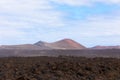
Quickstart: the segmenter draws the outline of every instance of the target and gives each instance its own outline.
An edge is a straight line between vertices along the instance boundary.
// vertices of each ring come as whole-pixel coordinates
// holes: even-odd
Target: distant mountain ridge
[[[93,49],[120,49],[120,45],[116,46],[97,46],[91,48]]]
[[[71,39],[64,39],[54,42],[50,43],[42,41],[39,41],[33,44],[28,44],[14,45],[2,45],[1,44],[0,49],[15,49],[30,50],[52,50],[56,49],[65,50],[72,50],[87,49],[120,49],[120,45],[116,46],[101,46],[99,45],[94,47],[88,48],[87,48],[79,43]]]
[[[51,43],[47,43],[47,42],[40,41],[34,44],[29,44],[15,45],[4,45],[0,46],[0,49],[25,49],[30,50],[28,49],[33,50],[45,50],[58,49],[67,49],[65,50],[70,49],[86,49],[86,47],[71,39],[65,39]]]
[[[91,48],[87,48],[79,43],[73,40],[69,39],[62,39],[64,40],[60,40],[55,42],[50,43],[42,41],[39,41],[33,44],[29,44],[13,45],[1,45],[0,48],[0,57],[27,57],[42,56],[54,56],[54,57],[62,55],[65,56],[75,56],[90,57],[111,57],[120,58],[120,46],[96,46]]]
[[[47,48],[51,49],[49,48],[54,49],[83,49],[87,48],[73,40],[69,39],[65,39],[51,43],[44,42],[40,41],[34,44],[34,45],[47,47]]]

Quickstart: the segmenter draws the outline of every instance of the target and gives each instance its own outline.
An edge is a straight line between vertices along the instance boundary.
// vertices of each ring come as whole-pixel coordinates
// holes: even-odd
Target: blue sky
[[[5,1],[0,1],[0,45],[22,44],[30,43],[34,43],[40,40],[43,41],[49,42],[53,42],[65,38],[70,38],[88,47],[91,47],[97,45],[120,45],[120,0],[106,0],[108,1],[102,0],[19,0],[21,1],[15,0],[3,0]]]

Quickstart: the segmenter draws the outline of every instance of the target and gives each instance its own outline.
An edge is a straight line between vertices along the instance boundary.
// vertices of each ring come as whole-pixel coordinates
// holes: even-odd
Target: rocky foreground
[[[60,56],[58,57],[40,57],[18,58],[0,58],[0,80],[120,80],[120,59],[110,58],[93,58],[75,57],[66,57]]]

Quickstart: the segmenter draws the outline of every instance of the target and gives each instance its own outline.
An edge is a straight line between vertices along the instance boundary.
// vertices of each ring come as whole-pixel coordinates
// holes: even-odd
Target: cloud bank
[[[120,33],[120,26],[119,28],[120,22],[120,14],[119,16],[120,10],[119,11],[120,5],[120,0],[106,0],[108,1],[102,0],[19,0],[21,1],[15,0],[3,0],[5,1],[0,1],[0,44],[19,44],[29,42],[27,43],[32,43],[39,40],[52,41],[58,40],[64,38],[71,38],[83,43],[84,44],[88,46],[92,46],[99,43],[100,41],[103,45],[107,42],[112,42],[111,45],[114,44],[120,44],[120,37],[119,39]],[[85,11],[87,7],[92,12],[90,13],[95,12],[92,8],[96,7],[97,4],[102,4],[106,5],[108,9],[110,9],[110,10],[109,14],[98,14],[100,13],[92,14],[88,15],[87,13],[81,13],[87,15],[83,15],[84,19],[71,19],[68,17],[73,17],[80,13],[81,8],[86,8],[84,9]],[[68,15],[68,9],[72,9],[71,11],[77,14],[72,15]],[[60,10],[57,6],[62,7],[68,7],[68,8],[64,10]],[[112,6],[117,8],[119,9],[111,10],[108,6]],[[74,11],[77,7],[78,11]],[[97,41],[96,43],[92,43],[93,41]],[[115,41],[112,41],[114,37]],[[93,44],[88,44],[87,42],[88,42]],[[81,16],[82,15],[78,15],[77,17]],[[100,5],[98,9],[102,8],[100,7]],[[102,13],[105,10],[103,9]]]

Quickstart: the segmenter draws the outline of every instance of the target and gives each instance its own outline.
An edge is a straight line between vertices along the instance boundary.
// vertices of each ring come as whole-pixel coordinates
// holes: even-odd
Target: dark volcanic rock
[[[75,57],[71,57],[62,56],[58,57],[39,57],[17,58],[0,58],[0,80],[119,80],[120,78],[120,59],[108,58],[93,58]]]

